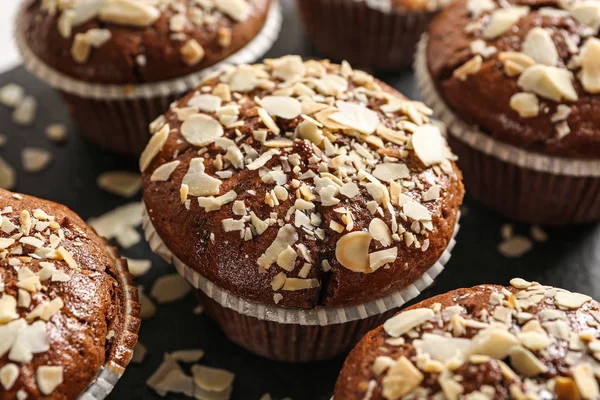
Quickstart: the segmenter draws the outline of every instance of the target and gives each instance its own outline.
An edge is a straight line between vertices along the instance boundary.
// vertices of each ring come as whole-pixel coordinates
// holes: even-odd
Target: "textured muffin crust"
[[[350,354],[344,365],[336,385],[334,398],[347,400],[446,399],[599,399],[598,376],[600,369],[600,305],[588,296],[513,278],[511,287],[482,285],[467,289],[461,289],[437,296],[408,308],[365,336]]]
[[[528,150],[557,156],[581,158],[600,158],[600,77],[597,67],[600,57],[600,43],[598,36],[600,2],[594,1],[522,1],[458,0],[446,8],[431,24],[426,52],[429,71],[443,100],[455,111],[459,119],[480,127],[482,132],[499,140]]]
[[[158,0],[154,1],[138,0],[29,0],[19,20],[29,46],[40,59],[56,70],[74,78],[93,83],[128,84],[153,82],[180,77],[209,67],[221,61],[242,48],[258,34],[264,25],[271,0]]]
[[[32,197],[16,195],[0,189],[1,230],[0,235],[0,374],[0,399],[75,399],[94,379],[107,358],[115,355],[116,348],[113,344],[123,329],[125,309],[123,291],[116,281],[115,259],[107,249],[107,243],[96,235],[75,213],[61,205]]]
[[[324,61],[303,61],[297,56],[289,56],[260,65],[232,67],[206,80],[200,88],[172,106],[169,112],[151,125],[155,133],[141,159],[144,185],[144,201],[151,221],[162,240],[179,259],[221,287],[249,300],[295,307],[310,308],[320,304],[331,306],[356,304],[379,298],[413,283],[440,257],[451,239],[464,192],[460,174],[439,129],[429,123],[430,109],[409,100],[364,72],[354,70],[347,64],[340,66]]]

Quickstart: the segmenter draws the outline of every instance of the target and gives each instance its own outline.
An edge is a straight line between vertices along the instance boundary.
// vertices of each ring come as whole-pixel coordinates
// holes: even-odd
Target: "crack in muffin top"
[[[123,329],[124,313],[123,289],[117,283],[116,260],[107,248],[107,243],[101,239],[78,217],[65,207],[51,202],[0,190],[0,382],[4,398],[36,398],[53,399],[76,398],[94,379],[107,358],[117,351],[116,341]]]
[[[257,35],[263,27],[270,5],[270,0],[30,0],[21,17],[21,25],[28,40],[28,44],[41,59],[59,71],[87,82],[119,84],[155,82],[184,76],[215,64],[241,49]]]
[[[466,122],[478,125],[484,133],[510,144],[530,150],[556,156],[595,159],[600,158],[599,112],[600,108],[600,40],[597,35],[600,24],[600,1],[544,1],[528,0],[506,1],[484,0],[460,0],[447,7],[430,27],[428,44],[426,48],[428,68],[443,99]]]
[[[310,308],[318,304],[345,305],[373,300],[413,283],[437,261],[451,240],[463,191],[459,172],[439,128],[430,122],[431,111],[419,102],[411,101],[366,73],[351,68],[349,64],[336,65],[325,61],[303,61],[299,56],[288,56],[258,64],[227,68],[206,79],[199,89],[172,105],[169,112],[152,123],[152,137],[139,162],[144,178],[144,200],[151,220],[161,239],[179,259],[218,285],[246,299],[288,306]]]
[[[512,287],[485,285],[453,291],[422,302],[394,316],[381,327],[367,334],[348,357],[336,386],[335,398],[354,400],[468,399],[472,400],[529,399],[596,399],[600,397],[598,382],[600,375],[600,305],[588,296],[516,278],[511,281]]]

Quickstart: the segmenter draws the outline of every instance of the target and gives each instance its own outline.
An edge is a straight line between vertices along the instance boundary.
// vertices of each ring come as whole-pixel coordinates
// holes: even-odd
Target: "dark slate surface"
[[[150,351],[143,364],[130,366],[112,394],[110,399],[159,399],[144,383],[160,363],[164,352],[187,348],[203,348],[206,352],[203,364],[227,369],[236,373],[233,400],[255,400],[268,391],[276,399],[290,397],[295,400],[329,400],[344,355],[330,361],[304,365],[294,365],[269,361],[256,356],[228,342],[209,318],[191,314],[196,303],[192,295],[182,301],[159,307],[156,317],[143,323],[139,339]],[[509,221],[467,198],[457,245],[445,271],[424,294],[423,298],[457,288],[484,283],[507,284],[512,277],[519,276],[581,292],[600,298],[600,229],[597,225],[547,230],[551,240],[535,246],[533,250],[522,258],[509,260],[498,253],[497,246],[500,240],[500,227]],[[107,153],[87,143],[76,134],[77,128],[70,122],[57,94],[19,67],[0,76],[0,86],[14,81],[26,87],[27,92],[41,101],[35,126],[28,128],[19,127],[12,123],[10,110],[0,107],[1,132],[9,137],[8,145],[0,151],[0,155],[16,166],[20,165],[20,150],[26,146],[36,146],[53,150],[54,158],[50,168],[38,174],[18,173],[18,191],[57,201],[74,209],[85,219],[102,214],[128,201],[103,192],[96,187],[95,180],[100,173],[108,170],[127,169],[136,170],[136,161]],[[284,29],[279,40],[268,55],[273,57],[296,52],[309,57],[317,57],[306,40],[290,0],[286,0]],[[152,270],[138,282],[149,289],[156,276],[174,270],[153,254],[144,242],[122,253],[130,258],[151,258],[154,262]],[[411,72],[402,72],[377,76],[413,98],[420,97]],[[44,136],[44,127],[53,122],[67,123],[70,135],[68,143],[61,147],[51,143]],[[530,227],[516,224],[516,232],[527,235]],[[183,397],[168,396],[177,400]]]

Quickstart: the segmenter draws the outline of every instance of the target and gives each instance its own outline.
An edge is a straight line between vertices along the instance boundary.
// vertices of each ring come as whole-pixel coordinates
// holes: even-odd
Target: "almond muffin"
[[[319,51],[338,60],[346,60],[354,65],[372,69],[391,71],[411,67],[416,46],[422,33],[426,31],[428,25],[432,19],[450,0],[296,0],[305,28],[306,33]]]
[[[334,398],[348,400],[449,399],[600,399],[598,371],[600,367],[598,352],[600,345],[600,304],[588,296],[513,278],[511,287],[482,285],[467,289],[461,289],[437,296],[415,305],[391,318],[382,326],[366,335],[347,358],[336,385]]]
[[[90,140],[102,146],[119,152],[139,155],[148,141],[148,124],[167,109],[171,102],[192,88],[200,81],[203,71],[223,61],[252,62],[267,51],[277,36],[280,22],[279,10],[274,8],[269,26],[265,26],[271,5],[271,0],[229,0],[225,1],[163,0],[152,1],[136,0],[25,0],[17,21],[17,41],[24,58],[24,65],[40,78],[60,90],[72,116]]]
[[[0,373],[0,399],[76,399],[89,390],[98,399],[104,398],[122,374],[130,360],[136,343],[140,320],[136,289],[128,272],[126,263],[104,239],[99,237],[74,213],[66,207],[44,200],[0,190],[0,216],[1,222],[0,245]]]
[[[531,223],[559,225],[588,222],[600,219],[600,84],[600,74],[597,67],[600,56],[600,40],[598,34],[600,2],[556,2],[460,0],[447,7],[433,22],[419,52],[417,74],[425,100],[448,126],[451,146],[458,155],[465,174],[467,187],[473,196],[510,218]]]
[[[363,72],[324,61],[305,61],[298,56],[287,56],[260,64],[225,68],[203,82],[199,88],[173,105],[168,113],[154,123],[155,132],[140,161],[143,178],[143,198],[147,211],[146,234],[154,250],[176,264],[181,273],[200,289],[208,311],[232,339],[255,352],[273,358],[305,361],[333,356],[347,348],[388,311],[419,293],[441,269],[452,241],[463,193],[461,175],[439,129],[429,121],[430,110]]]

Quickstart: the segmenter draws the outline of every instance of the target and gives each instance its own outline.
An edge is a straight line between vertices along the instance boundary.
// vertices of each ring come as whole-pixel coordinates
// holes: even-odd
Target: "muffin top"
[[[350,354],[343,368],[335,389],[334,399],[358,400],[433,399],[596,399],[600,398],[598,379],[600,368],[600,304],[588,296],[513,278],[511,287],[483,285],[467,289],[460,289],[426,300],[394,316],[383,325],[367,334]]]
[[[504,142],[532,151],[561,157],[600,159],[600,68],[600,41],[597,36],[600,25],[600,1],[476,0],[458,0],[443,11],[431,24],[427,51],[428,68],[441,96],[462,121],[479,126],[484,133]]]
[[[263,27],[270,5],[271,0],[28,0],[19,21],[29,47],[44,62],[56,70],[74,78],[94,83],[117,84],[147,83],[181,77],[206,68],[223,60],[243,47],[257,35]]]
[[[347,305],[373,300],[413,283],[440,257],[451,239],[463,193],[461,177],[440,130],[429,121],[430,110],[420,103],[411,101],[366,73],[325,61],[304,61],[298,56],[288,56],[261,64],[227,68],[206,79],[199,88],[182,99],[150,126],[154,134],[140,161],[144,184],[144,199],[152,224],[169,249],[183,262],[223,288],[243,298],[269,304],[308,308],[318,305]]]
[[[116,260],[107,247],[107,243],[96,235],[78,216],[64,206],[32,197],[17,195],[0,189],[0,293],[0,399],[75,399],[94,379],[107,358],[126,357],[117,343],[123,329],[125,308],[123,289],[117,284]]]

